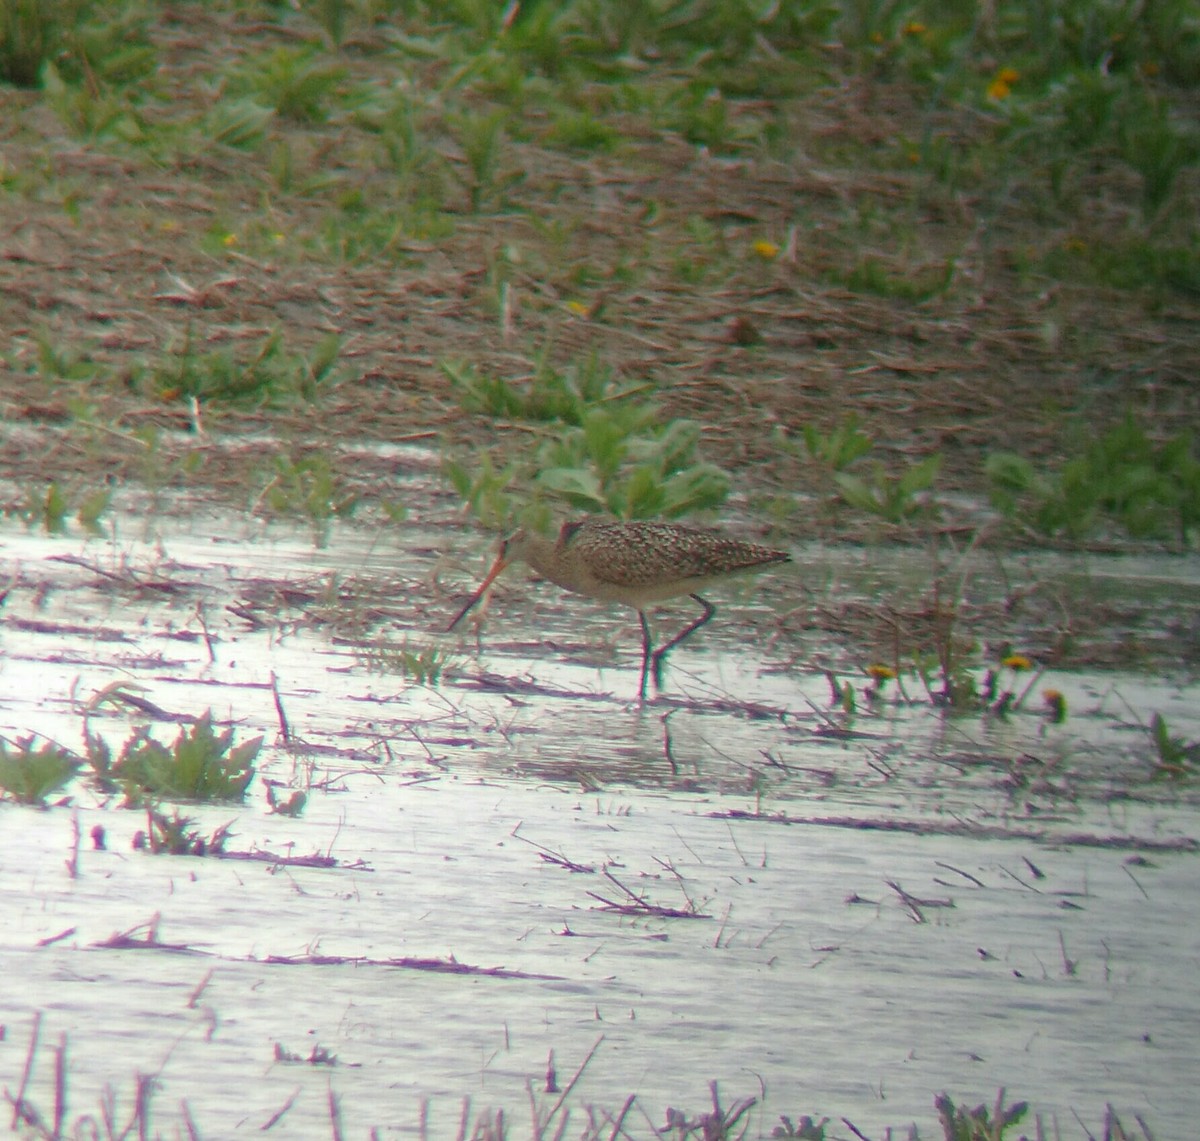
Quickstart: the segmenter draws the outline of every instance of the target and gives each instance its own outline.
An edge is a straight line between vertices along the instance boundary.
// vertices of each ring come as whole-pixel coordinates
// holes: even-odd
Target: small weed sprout
[[[269,808],[272,814],[295,818],[300,816],[307,802],[307,793],[303,790],[294,790],[285,800],[277,791],[274,783],[268,782],[266,786],[266,793]]]
[[[1172,734],[1162,713],[1155,712],[1148,732],[1156,754],[1154,773],[1156,777],[1181,779],[1196,775],[1200,768],[1200,741],[1191,741]]]
[[[854,413],[849,413],[831,432],[823,433],[814,425],[808,422],[803,428],[803,437],[805,448],[810,458],[823,468],[831,472],[842,471],[870,451],[873,446],[873,438],[859,428],[858,419]]]
[[[195,822],[193,818],[181,815],[177,807],[169,816],[148,804],[147,809],[147,830],[134,835],[134,848],[144,848],[153,854],[204,856],[221,854],[230,835],[231,823],[219,826],[207,836],[194,826]]]
[[[239,95],[252,94],[283,117],[299,123],[322,123],[327,119],[329,100],[347,74],[343,65],[317,59],[312,49],[280,47],[247,60],[230,76],[229,85],[232,92]]]
[[[835,471],[833,477],[842,498],[850,506],[894,524],[904,523],[922,515],[928,515],[935,509],[928,492],[937,477],[941,462],[941,455],[936,453],[900,471],[890,472],[879,462],[874,463],[866,477],[843,471]]]
[[[263,505],[279,515],[297,515],[307,519],[313,524],[317,546],[324,547],[328,540],[331,522],[335,517],[345,519],[352,515],[358,502],[357,493],[344,489],[328,458],[322,454],[316,453],[294,461],[286,455],[276,457],[274,474],[255,500],[255,509]]]
[[[365,647],[358,652],[359,659],[372,672],[398,674],[412,680],[419,685],[436,686],[439,682],[443,672],[453,660],[442,648],[433,643],[415,648],[407,639],[400,644],[381,643]]]

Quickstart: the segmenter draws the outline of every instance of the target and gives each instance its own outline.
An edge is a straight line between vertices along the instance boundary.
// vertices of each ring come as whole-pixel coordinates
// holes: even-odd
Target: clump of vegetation
[[[1200,465],[1191,433],[1182,433],[1157,444],[1142,425],[1130,417],[1097,438],[1091,439],[1055,474],[1040,473],[1031,462],[1010,452],[993,453],[985,466],[992,485],[992,503],[1008,518],[1037,534],[1052,537],[1060,533],[1077,540],[1091,536],[1105,522],[1117,525],[1133,538],[1172,539],[1186,546],[1200,521]]]
[[[679,419],[660,424],[641,425],[607,408],[591,409],[580,426],[563,431],[557,439],[545,441],[536,454],[534,486],[578,510],[606,513],[623,519],[674,518],[720,506],[730,491],[730,478],[720,467],[698,460],[700,428],[695,422]]]
[[[183,855],[200,857],[221,854],[230,835],[231,824],[221,825],[207,835],[195,826],[194,818],[182,815],[177,807],[170,815],[147,806],[147,830],[134,835],[134,848],[143,848],[153,854]]]
[[[308,520],[313,526],[315,543],[319,548],[326,545],[333,519],[350,519],[358,502],[358,492],[348,489],[328,458],[319,452],[294,460],[285,454],[275,457],[271,478],[255,500],[255,509],[267,508],[276,514],[299,516]]]
[[[154,66],[156,56],[147,36],[148,14],[136,5],[99,2],[95,0],[6,0],[0,7],[0,81],[24,87],[46,86],[48,91],[63,78],[71,82],[87,77],[94,98],[102,87],[114,84],[127,84],[146,75]]]
[[[721,468],[699,459],[700,426],[685,419],[664,420],[656,403],[643,397],[650,385],[619,387],[594,355],[562,372],[543,364],[525,386],[484,375],[467,366],[442,365],[458,391],[464,409],[497,417],[533,421],[551,426],[543,438],[498,474],[487,458],[475,473],[454,461],[447,462],[446,474],[469,507],[485,521],[512,522],[517,497],[507,495],[508,488],[524,488],[526,500],[545,497],[579,511],[606,513],[623,519],[673,518],[719,506],[729,494],[730,478]]]
[[[100,488],[84,492],[76,499],[71,490],[54,481],[42,493],[30,487],[26,492],[25,502],[19,513],[29,527],[40,526],[47,534],[64,534],[68,528],[68,519],[73,509],[76,520],[85,531],[93,536],[103,534],[101,519],[111,504],[112,494],[110,488]]]
[[[1149,730],[1150,738],[1155,750],[1154,776],[1162,778],[1184,779],[1200,773],[1200,741],[1194,741],[1172,734],[1164,717],[1157,711],[1153,716]]]
[[[442,647],[435,643],[414,647],[407,638],[400,644],[381,642],[364,646],[358,650],[358,659],[372,672],[397,674],[410,679],[420,685],[436,686],[439,682],[443,672],[453,659]]]
[[[267,782],[266,787],[268,806],[272,814],[295,818],[300,816],[307,802],[307,793],[301,789],[294,790],[285,798],[277,792],[275,782]]]
[[[543,357],[530,377],[522,382],[485,373],[464,361],[442,361],[440,367],[450,381],[464,411],[498,418],[580,426],[588,414],[600,406],[620,405],[631,424],[646,422],[657,414],[656,406],[643,398],[651,385],[621,386],[616,383],[612,371],[595,352],[558,369]]]
[[[884,522],[895,525],[908,524],[934,518],[938,510],[931,492],[941,467],[942,457],[938,452],[910,464],[891,467],[870,455],[874,448],[874,438],[860,427],[858,416],[851,411],[832,429],[824,433],[812,422],[803,426],[803,454],[792,440],[781,433],[775,435],[782,449],[793,455],[806,455],[819,486],[829,488],[840,502]]]
[[[83,761],[53,742],[45,741],[35,748],[36,736],[28,735],[10,743],[0,737],[0,794],[20,804],[44,806],[49,796],[60,791],[73,780],[83,765]]]
[[[1004,1103],[1004,1091],[1000,1089],[994,1106],[991,1111],[983,1104],[972,1109],[956,1106],[948,1094],[942,1093],[934,1101],[944,1135],[944,1141],[1002,1141],[1009,1128],[1019,1122],[1028,1113],[1028,1103],[1018,1102],[1006,1107]]]
[[[129,806],[165,800],[202,803],[241,802],[255,774],[254,762],[263,744],[262,736],[235,746],[232,728],[219,734],[214,731],[211,712],[206,712],[187,729],[181,729],[173,745],[165,746],[150,736],[149,729],[139,729],[125,742],[115,760],[107,742],[87,730],[88,757],[95,779],[104,787],[121,790]]]
[[[232,347],[201,351],[196,348],[190,327],[182,345],[150,366],[149,387],[154,396],[162,400],[189,398],[200,402],[258,406],[277,406],[295,402],[312,403],[332,380],[341,342],[337,337],[326,337],[307,355],[288,351],[279,330],[267,336],[249,352]]]
[[[322,123],[328,118],[331,102],[339,85],[346,78],[347,70],[341,63],[324,59],[311,47],[292,48],[282,46],[244,59],[227,77],[227,92],[236,99],[251,96],[258,104],[273,108],[280,116],[304,123]]]

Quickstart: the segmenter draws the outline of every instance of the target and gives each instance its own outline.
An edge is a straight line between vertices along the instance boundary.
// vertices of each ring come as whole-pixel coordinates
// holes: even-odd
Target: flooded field
[[[477,627],[439,634],[489,560],[487,537],[429,514],[386,532],[340,524],[319,547],[309,531],[191,509],[122,514],[104,537],[44,536],[12,520],[0,525],[8,592],[3,612],[0,732],[10,743],[32,733],[82,752],[85,725],[116,749],[140,725],[166,743],[205,709],[242,740],[267,738],[245,806],[187,807],[202,832],[232,826],[224,858],[151,855],[133,846],[147,819],[80,781],[49,810],[0,804],[0,995],[3,1083],[53,1116],[53,1049],[66,1042],[68,1122],[100,1111],[108,1087],[121,1120],[133,1111],[136,1075],[156,1075],[152,1122],[163,1135],[333,1137],[332,1098],[345,1136],[453,1136],[502,1109],[516,1136],[619,1113],[628,1136],[650,1136],[674,1106],[693,1120],[710,1108],[714,1080],[725,1110],[750,1097],[750,1136],[769,1136],[781,1117],[828,1116],[827,1137],[879,1136],[889,1127],[937,1136],[934,1094],[974,1106],[1004,1087],[1068,1137],[1101,1131],[1105,1104],[1159,1138],[1189,1136],[1197,1118],[1200,813],[1194,783],[1156,779],[1148,723],[1157,712],[1181,740],[1200,739],[1198,688],[1182,669],[1049,672],[1011,714],[950,716],[914,687],[871,704],[854,646],[805,625],[829,599],[872,601],[928,574],[925,556],[832,548],[796,549],[794,569],[715,592],[718,619],[672,656],[662,694],[637,703],[638,633],[634,616],[510,574]],[[1085,608],[1119,598],[1194,616],[1200,581],[1195,560],[1077,556],[1025,561]],[[264,782],[309,793],[298,818],[269,813]],[[825,669],[857,686],[857,712],[833,704]],[[414,660],[438,650],[436,684],[414,677]],[[1070,714],[1056,723],[1039,692],[1053,685]]]

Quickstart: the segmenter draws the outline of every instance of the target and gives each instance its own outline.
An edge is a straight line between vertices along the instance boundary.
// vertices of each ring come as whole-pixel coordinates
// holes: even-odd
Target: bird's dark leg
[[[704,609],[702,615],[686,627],[667,643],[655,651],[651,656],[655,686],[661,688],[662,680],[662,666],[663,660],[668,652],[710,621],[716,612],[716,607],[698,594],[691,594],[690,597],[700,604]]]
[[[650,631],[645,612],[639,609],[638,613],[641,625],[643,640],[643,650],[639,694],[639,700],[644,700],[646,695],[647,681],[650,669],[652,654],[651,648],[652,644]],[[656,685],[658,684],[656,675]]]

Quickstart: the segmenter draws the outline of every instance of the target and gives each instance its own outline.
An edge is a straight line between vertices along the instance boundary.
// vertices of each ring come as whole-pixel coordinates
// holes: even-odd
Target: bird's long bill
[[[447,628],[447,633],[451,632],[474,607],[480,600],[494,580],[509,563],[501,554],[497,558],[481,584],[468,600]]]

